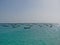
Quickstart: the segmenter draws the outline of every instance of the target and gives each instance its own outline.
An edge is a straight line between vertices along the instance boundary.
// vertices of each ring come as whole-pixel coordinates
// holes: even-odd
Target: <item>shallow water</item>
[[[0,23],[0,45],[60,45],[60,24],[56,24],[42,23],[15,23],[17,24],[11,23],[4,23],[6,24]]]

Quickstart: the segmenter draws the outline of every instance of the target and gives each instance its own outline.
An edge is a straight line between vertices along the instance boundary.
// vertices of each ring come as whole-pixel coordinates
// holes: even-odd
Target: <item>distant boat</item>
[[[30,29],[32,27],[30,26],[25,26],[24,29]]]

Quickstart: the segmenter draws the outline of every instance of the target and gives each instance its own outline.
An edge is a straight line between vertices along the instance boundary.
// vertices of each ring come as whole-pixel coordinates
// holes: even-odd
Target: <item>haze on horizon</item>
[[[0,0],[0,23],[14,23],[12,22],[17,23],[60,23],[60,1],[58,0]]]

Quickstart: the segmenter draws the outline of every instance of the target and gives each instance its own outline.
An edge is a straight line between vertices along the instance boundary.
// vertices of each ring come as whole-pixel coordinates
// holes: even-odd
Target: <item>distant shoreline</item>
[[[60,23],[38,23],[39,24],[60,24]],[[36,24],[36,23],[32,23],[32,24]],[[16,22],[15,24],[17,24]],[[20,22],[19,24],[21,24]],[[26,22],[25,24],[27,24]],[[28,24],[30,24],[29,22]],[[0,22],[0,24],[1,24],[1,23]],[[6,24],[6,23],[5,22],[5,24]],[[8,22],[8,24],[9,24],[9,23]],[[13,23],[12,22],[12,24],[13,24]],[[23,24],[23,23],[22,22],[22,24]]]

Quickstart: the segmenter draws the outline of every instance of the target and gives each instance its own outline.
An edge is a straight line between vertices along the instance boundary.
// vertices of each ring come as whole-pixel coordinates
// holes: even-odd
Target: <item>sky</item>
[[[0,0],[0,23],[60,23],[60,0]]]

